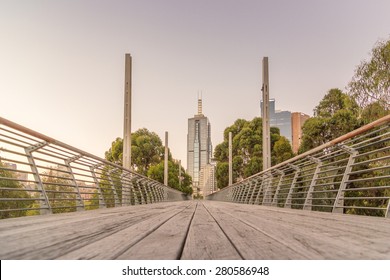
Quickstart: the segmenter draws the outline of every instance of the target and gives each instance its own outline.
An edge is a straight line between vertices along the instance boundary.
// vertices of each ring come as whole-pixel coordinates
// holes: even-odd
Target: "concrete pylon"
[[[179,188],[181,188],[181,179],[182,181],[181,174],[181,160],[179,160]]]
[[[164,185],[168,186],[168,132],[165,132],[165,147],[164,164]]]
[[[123,153],[123,167],[127,169],[131,169],[131,103],[132,95],[131,91],[132,87],[132,59],[130,54],[125,54],[125,73],[124,96],[124,120]]]
[[[229,132],[229,186],[232,185],[233,181],[232,170],[232,132]]]
[[[269,117],[270,119],[269,104],[269,82],[268,61],[268,57],[263,57],[262,65],[263,67],[263,78],[262,95],[263,101],[262,105],[263,107],[262,124],[262,128],[263,136],[262,134],[263,141],[262,145],[263,149],[263,170],[269,169],[271,166],[271,153],[270,130],[270,122]]]

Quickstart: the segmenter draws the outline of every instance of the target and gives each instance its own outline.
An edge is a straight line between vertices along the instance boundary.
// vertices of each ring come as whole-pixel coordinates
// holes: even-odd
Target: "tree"
[[[353,97],[358,101],[359,105],[363,108],[374,102],[379,102],[386,110],[390,109],[390,40],[379,40],[374,46],[371,52],[371,59],[368,61],[362,61],[355,71],[355,73],[349,85],[349,95]]]
[[[147,128],[142,128],[131,134],[132,139],[131,156],[131,165],[133,170],[143,175],[146,175],[148,170],[151,166],[160,163],[162,159],[163,161],[165,149],[163,145],[161,140],[157,134],[146,129]],[[105,158],[109,161],[113,162],[117,164],[122,165],[123,150],[123,139],[118,137],[114,142],[113,140],[111,147],[105,154]],[[169,154],[169,158],[172,158],[171,154]]]
[[[343,135],[357,128],[362,124],[358,117],[359,108],[354,99],[344,93],[339,89],[331,89],[314,109],[314,117],[306,121],[302,129],[302,140],[299,152],[301,153],[321,145],[333,139]]]
[[[262,170],[262,118],[255,118],[251,121],[240,119],[236,120],[232,126],[225,128],[224,135],[224,141],[215,147],[214,157],[217,161],[216,170],[216,177],[218,189],[228,186],[228,138],[229,132],[232,132],[233,140],[232,146],[233,152],[233,182],[236,182],[259,172]],[[271,143],[272,163],[274,164],[279,163],[279,159],[290,158],[293,156],[291,146],[287,139],[281,140],[279,128],[271,127]],[[275,144],[280,140],[276,150],[275,149]]]
[[[168,163],[168,186],[178,190],[187,194],[192,194],[192,186],[191,188],[192,181],[191,176],[187,174],[182,166],[179,166],[178,162],[170,160]],[[161,161],[159,164],[151,166],[147,173],[148,177],[157,181],[164,183],[164,161]],[[181,178],[179,178],[179,168],[181,169]],[[181,179],[181,182],[178,180]]]
[[[16,178],[14,172],[7,170],[1,168],[6,166],[0,161],[0,197],[3,198],[15,199],[8,201],[0,201],[0,210],[22,209],[31,208],[33,204],[33,200],[29,194],[24,189],[22,184],[15,180],[11,180]],[[0,212],[0,219],[18,217],[27,215],[27,210],[21,210],[19,211],[5,211]]]
[[[138,173],[156,180],[163,183],[164,169],[164,158],[165,148],[162,144],[162,141],[156,133],[152,132],[145,128],[138,130],[132,134],[132,145],[131,149],[132,165],[133,170]],[[173,159],[169,150],[168,149],[169,181],[168,185],[173,188],[175,188],[188,194],[192,193],[192,188],[190,187],[192,183],[191,177],[185,173],[183,167],[180,167],[182,170],[182,183],[180,188],[179,186],[179,165]],[[106,159],[117,164],[122,165],[123,147],[123,140],[119,137],[114,141],[113,141],[110,149],[105,154]],[[103,192],[104,197],[113,195],[108,191]],[[102,177],[106,180],[103,183],[107,181],[105,172]]]
[[[367,105],[363,110],[361,116],[361,117],[363,124],[367,124],[387,115],[390,114],[390,108],[386,109],[382,102],[377,101]]]
[[[287,160],[293,157],[294,155],[292,148],[287,138],[283,136],[280,136],[279,140],[276,141],[273,149],[272,158],[275,162],[275,164],[277,164]]]
[[[342,110],[347,110],[353,113],[352,114],[357,116],[359,111],[359,107],[355,100],[337,88],[332,88],[328,92],[320,102],[314,109],[314,116],[324,118],[331,118]]]
[[[75,211],[76,207],[76,188],[72,186],[72,181],[69,174],[65,172],[61,172],[60,167],[54,168],[51,167],[49,171],[42,174],[43,179],[42,180],[49,202],[52,208],[52,213],[60,213],[71,212]]]

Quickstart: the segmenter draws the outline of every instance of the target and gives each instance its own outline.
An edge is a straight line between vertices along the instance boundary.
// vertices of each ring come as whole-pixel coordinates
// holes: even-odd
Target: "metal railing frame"
[[[189,198],[186,194],[118,165],[79,149],[0,117],[0,212],[1,218],[38,214],[47,214],[59,212],[68,212],[102,208],[155,203],[165,201],[185,200]],[[18,178],[18,174],[25,174],[24,178]],[[17,206],[23,202],[27,204],[22,207]],[[17,169],[9,166],[16,163]]]
[[[205,199],[232,202],[308,210],[323,211],[335,213],[370,215],[390,217],[390,114],[373,122],[313,149],[231,185],[207,196]]]

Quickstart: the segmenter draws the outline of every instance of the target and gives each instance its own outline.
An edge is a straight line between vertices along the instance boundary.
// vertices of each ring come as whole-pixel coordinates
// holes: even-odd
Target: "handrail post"
[[[35,151],[43,147],[48,145],[48,142],[44,141],[28,147],[24,149],[30,166],[34,177],[34,179],[37,184],[37,188],[40,194],[40,213],[41,215],[48,214],[52,214],[52,209],[46,192],[41,178],[33,155],[31,154]]]
[[[253,198],[256,188],[257,190],[258,180],[256,179],[252,181],[253,186],[251,195],[249,199],[248,204],[253,204],[254,200],[253,202]]]
[[[100,184],[97,178],[96,174],[95,169],[99,167],[102,164],[95,164],[97,165],[90,166],[90,170],[95,184],[96,185],[99,201],[99,208],[106,208],[106,206],[103,194],[101,189]]]
[[[242,203],[244,203],[245,205],[246,202],[250,187],[250,182],[246,182],[248,183],[242,184],[243,190]]]
[[[320,159],[309,156],[308,155],[308,159],[316,164],[316,168],[311,181],[305,200],[303,208],[303,210],[307,210],[311,211],[312,209],[312,202],[314,187],[316,185],[322,165],[323,164],[321,160]]]
[[[142,188],[144,192],[144,195],[146,204],[151,204],[152,202],[149,190],[148,191],[147,184],[145,182],[144,178],[143,177],[140,181]]]
[[[232,195],[231,202],[237,202],[237,186],[233,186],[232,189]]]
[[[273,198],[271,206],[277,206],[279,192],[280,190],[281,184],[285,175],[286,174],[282,171],[277,169],[275,170],[279,173],[280,177],[275,193]]]
[[[264,177],[259,178],[261,179],[261,184],[260,184],[258,192],[256,197],[254,205],[255,204],[261,205],[260,204],[260,199],[259,201],[260,194],[263,190],[264,186]],[[264,191],[263,194],[264,196]]]
[[[159,201],[161,202],[164,201],[164,191],[163,187],[159,184],[156,183],[156,184],[158,188]]]
[[[337,193],[333,206],[332,213],[343,213],[344,196],[344,192],[348,183],[347,182],[349,178],[349,175],[352,170],[352,165],[354,164],[355,158],[358,154],[358,151],[354,149],[351,147],[344,145],[339,145],[340,148],[345,151],[349,154],[349,158],[347,164],[345,168],[344,174]]]
[[[81,158],[84,155],[77,155],[75,156],[64,160],[66,167],[67,170],[71,177],[72,183],[76,190],[76,197],[77,195],[76,204],[76,211],[84,211],[85,209],[85,205],[81,196],[80,190],[77,182],[73,172],[72,168],[70,164],[71,163]]]
[[[112,191],[113,191],[114,197],[114,202],[115,200],[114,204],[116,208],[117,207],[121,205],[120,204],[116,188],[115,189],[115,184],[113,179],[112,178],[111,174],[117,170],[119,169],[115,168],[111,170],[108,173],[108,175]]]
[[[291,208],[292,200],[292,196],[293,190],[296,184],[298,176],[299,176],[300,168],[297,166],[292,164],[288,164],[295,172],[293,180],[289,190],[289,192],[286,199],[285,203],[284,208]]]
[[[272,186],[272,183],[273,177],[271,173],[267,174],[264,174],[268,177],[265,180],[266,184],[263,198],[262,205],[270,205],[272,201],[271,200],[271,195],[270,190]]]
[[[122,194],[121,199],[121,204],[122,206],[129,205],[129,194],[128,196],[129,191],[125,180],[126,174],[125,175],[124,170],[122,170],[122,173],[120,177],[121,185],[121,190]]]

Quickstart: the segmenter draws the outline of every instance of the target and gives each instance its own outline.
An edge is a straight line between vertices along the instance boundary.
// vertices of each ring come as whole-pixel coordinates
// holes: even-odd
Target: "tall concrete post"
[[[181,188],[181,179],[182,181],[181,174],[181,160],[179,160],[179,188]]]
[[[269,106],[269,82],[268,61],[268,57],[263,57],[262,65],[263,67],[263,75],[262,98],[263,99],[262,106],[262,111],[263,113],[262,118],[263,146],[262,144],[263,150],[263,171],[271,167],[271,154],[270,131],[270,122],[269,117],[270,119]]]
[[[124,125],[123,148],[123,167],[127,169],[131,169],[131,103],[132,95],[131,97],[132,81],[132,59],[130,54],[125,54],[125,73],[124,96]]]
[[[233,181],[232,170],[232,132],[229,132],[229,186],[232,185]]]
[[[165,147],[164,164],[164,185],[168,186],[168,132],[165,132]]]

